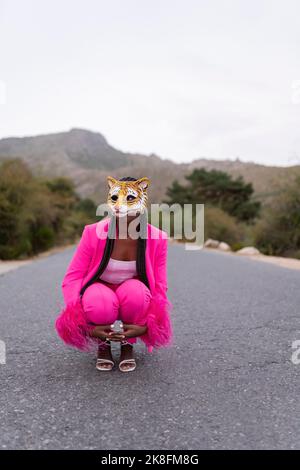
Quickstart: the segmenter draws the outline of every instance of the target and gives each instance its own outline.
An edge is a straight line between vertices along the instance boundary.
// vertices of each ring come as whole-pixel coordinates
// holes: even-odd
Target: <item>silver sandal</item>
[[[130,358],[132,359],[126,359],[122,360],[119,364],[119,370],[122,372],[130,372],[134,370],[135,370],[136,366],[136,362],[134,358]],[[121,346],[124,345],[129,344],[133,347],[127,340],[122,340],[121,342]],[[133,366],[130,367],[125,369],[123,369],[120,367],[124,364],[128,364]]]
[[[102,371],[111,371],[113,368],[115,364],[113,360],[102,358],[97,358],[96,365],[96,369]],[[104,367],[102,367],[100,366],[105,364],[110,364],[111,366],[110,368]],[[111,345],[110,341],[108,340],[107,339],[104,343],[109,346]]]

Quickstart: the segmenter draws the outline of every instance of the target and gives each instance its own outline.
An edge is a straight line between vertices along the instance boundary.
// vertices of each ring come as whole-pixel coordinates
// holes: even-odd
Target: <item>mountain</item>
[[[7,155],[11,157],[17,155],[21,156],[25,160],[32,166],[39,167],[43,170],[53,171],[53,163],[58,163],[58,171],[68,170],[74,168],[105,170],[113,170],[124,164],[128,165],[127,155],[118,151],[109,145],[104,137],[100,134],[87,131],[80,129],[72,129],[71,131],[61,133],[31,137],[13,138],[9,138],[0,140],[0,156]]]
[[[6,158],[20,158],[26,161],[35,174],[43,176],[68,176],[74,180],[78,191],[84,197],[90,196],[97,202],[105,200],[107,192],[106,176],[109,174],[115,177],[129,176],[140,177],[147,175],[152,181],[151,189],[149,193],[151,202],[160,202],[165,195],[166,188],[176,179],[184,183],[184,175],[196,168],[216,169],[228,172],[234,176],[243,176],[245,180],[253,183],[255,189],[259,195],[265,198],[277,191],[277,185],[283,187],[291,181],[296,174],[300,174],[300,166],[288,167],[271,167],[234,160],[227,160],[223,161],[204,159],[195,160],[189,163],[179,164],[167,159],[163,159],[153,154],[147,155],[126,153],[116,149],[109,144],[103,135],[83,129],[71,129],[71,131],[30,137],[8,138],[0,139],[0,161]]]

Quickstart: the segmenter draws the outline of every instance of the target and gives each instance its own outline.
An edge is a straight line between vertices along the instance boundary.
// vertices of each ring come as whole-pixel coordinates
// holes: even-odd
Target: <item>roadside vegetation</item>
[[[256,246],[263,254],[300,258],[300,177],[296,176],[288,186],[275,192],[272,198],[268,198],[267,202],[256,194],[251,183],[245,183],[242,177],[235,179],[230,175],[222,171],[213,170],[209,171],[202,167],[185,176],[187,184],[180,184],[176,179],[166,191],[167,198],[164,202],[184,204],[189,203],[205,203],[205,239],[210,238],[223,241],[229,244],[234,251],[250,245]]]
[[[251,183],[246,183],[242,177],[234,178],[226,172],[199,168],[185,176],[186,184],[180,184],[176,179],[166,191],[167,203],[192,204],[205,203],[205,239],[210,238],[228,243],[234,252],[246,246],[256,246],[263,254],[300,258],[300,177],[296,174],[294,179],[283,189],[279,188],[272,197],[266,200],[255,193]],[[48,179],[34,176],[28,166],[20,159],[7,159],[0,164],[0,260],[22,259],[32,256],[56,246],[64,245],[77,241],[85,224],[97,222],[95,202],[88,198],[81,198],[77,193],[71,179],[61,177]]]
[[[16,159],[11,159],[3,162],[0,166],[0,259],[4,260],[13,259],[20,259],[35,255],[54,246],[70,243],[75,241],[81,233],[84,225],[95,221],[96,207],[94,202],[89,199],[82,199],[76,194],[73,182],[67,178],[43,179],[33,176],[27,165],[22,160]]]

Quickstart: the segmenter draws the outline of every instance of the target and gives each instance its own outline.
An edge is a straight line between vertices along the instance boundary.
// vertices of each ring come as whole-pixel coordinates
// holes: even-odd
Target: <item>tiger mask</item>
[[[107,203],[114,214],[120,217],[133,215],[134,216],[144,212],[147,206],[148,199],[147,190],[150,184],[150,180],[146,177],[143,177],[134,181],[121,181],[109,176],[107,178],[109,189]]]

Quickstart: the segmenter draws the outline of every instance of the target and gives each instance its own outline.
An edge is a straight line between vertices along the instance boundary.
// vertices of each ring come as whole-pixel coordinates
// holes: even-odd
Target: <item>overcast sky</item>
[[[178,161],[188,161],[201,157],[221,159],[232,158],[269,164],[286,165],[300,162],[300,0],[76,0],[0,0],[0,137],[31,135],[67,130],[73,127],[81,127],[101,132],[113,146],[126,151],[152,153]]]

